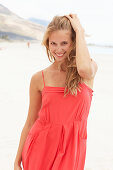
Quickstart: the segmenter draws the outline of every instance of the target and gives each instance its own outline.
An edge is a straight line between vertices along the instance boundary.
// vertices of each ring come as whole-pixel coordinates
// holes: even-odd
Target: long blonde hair
[[[54,62],[55,61],[55,57],[50,53],[49,46],[49,38],[50,34],[54,31],[61,30],[69,30],[71,33],[71,37],[73,44],[70,50],[69,55],[65,58],[64,62],[60,65],[60,69],[63,69],[63,64],[67,65],[66,66],[66,78],[65,85],[64,96],[70,92],[73,95],[77,95],[77,88],[80,91],[79,81],[80,83],[82,78],[78,73],[76,63],[76,32],[74,31],[68,18],[64,16],[55,16],[52,20],[47,27],[46,31],[43,37],[42,44],[43,45],[46,47],[46,51],[50,62]]]

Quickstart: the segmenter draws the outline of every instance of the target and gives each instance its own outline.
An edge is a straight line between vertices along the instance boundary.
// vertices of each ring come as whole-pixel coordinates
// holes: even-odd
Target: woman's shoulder
[[[40,71],[38,71],[34,73],[33,74],[31,78],[35,80],[36,82],[38,80],[39,81],[41,77],[42,71],[41,69]]]
[[[49,67],[51,66],[48,67],[43,69],[36,72],[32,74],[31,79],[34,83],[39,91],[42,91],[43,85],[43,83],[42,70],[44,74],[49,71]]]
[[[38,72],[33,73],[31,77],[30,84],[32,83],[37,90],[38,91],[40,91],[41,77],[41,71],[36,71]]]

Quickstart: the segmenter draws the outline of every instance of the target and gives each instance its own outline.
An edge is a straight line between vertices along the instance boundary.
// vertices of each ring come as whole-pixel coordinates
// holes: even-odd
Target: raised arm
[[[84,32],[82,30],[78,30],[77,32],[76,30],[76,60],[77,68],[79,75],[85,79],[90,79],[94,78],[95,75],[97,71],[98,67],[96,63],[90,56],[87,45],[85,39]]]
[[[79,19],[76,14],[69,14],[71,15],[66,15],[66,16],[70,21],[73,28],[76,33],[76,63],[78,72],[81,77],[85,79],[93,79],[97,71],[98,67],[95,61],[91,59],[88,49],[85,39],[85,35],[84,32],[85,32],[81,24],[80,23]]]

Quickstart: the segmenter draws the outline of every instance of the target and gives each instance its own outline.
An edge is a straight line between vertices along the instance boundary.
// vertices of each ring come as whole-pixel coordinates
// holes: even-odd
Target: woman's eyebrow
[[[69,42],[65,40],[60,43],[67,42]],[[52,42],[57,43],[54,41],[49,41]]]

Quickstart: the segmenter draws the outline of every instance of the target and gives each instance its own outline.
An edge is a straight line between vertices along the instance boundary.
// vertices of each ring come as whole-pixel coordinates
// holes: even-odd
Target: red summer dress
[[[81,88],[80,92],[77,88],[77,97],[69,93],[65,98],[64,95],[64,91],[65,87],[59,87],[45,86],[43,69],[42,71],[43,80],[44,84],[44,87],[42,91],[42,104],[41,108],[39,112],[39,116],[31,128],[25,141],[22,153],[22,163],[24,170],[84,170],[85,160],[86,155],[87,137],[87,121],[91,104],[93,94],[93,90],[83,82],[79,84]]]

